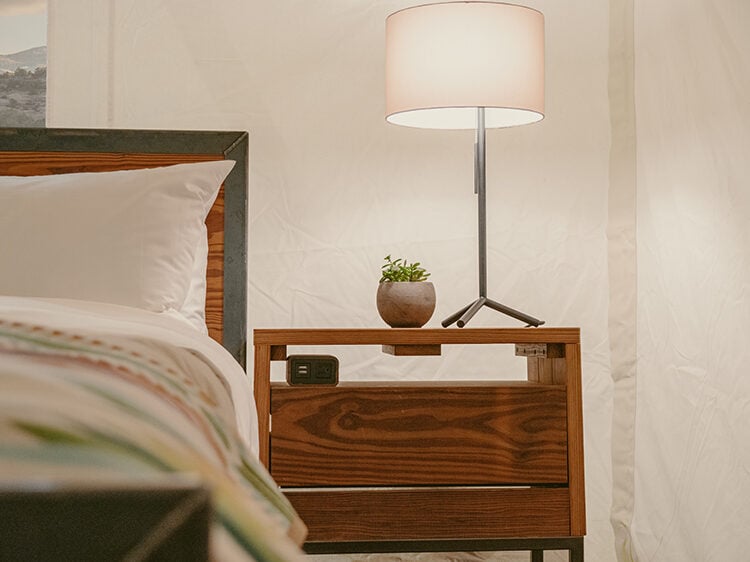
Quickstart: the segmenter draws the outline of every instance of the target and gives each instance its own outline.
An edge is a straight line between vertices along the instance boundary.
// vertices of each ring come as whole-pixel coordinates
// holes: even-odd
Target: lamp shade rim
[[[535,8],[528,6],[511,2],[499,2],[487,0],[448,0],[450,1],[436,2],[426,2],[421,4],[410,6],[394,11],[386,17],[386,21],[392,16],[407,11],[432,6],[437,6],[447,4],[489,4],[502,5],[520,8],[536,12],[543,16],[543,12]]]
[[[396,111],[386,115],[386,121],[391,124],[416,128],[462,130],[477,129],[477,106],[456,106],[450,106],[419,108]],[[522,107],[484,106],[485,112],[485,128],[507,128],[531,124],[542,121],[545,116],[544,112]],[[510,113],[517,118],[511,121],[506,119]],[[498,119],[496,116],[503,115],[503,119]]]

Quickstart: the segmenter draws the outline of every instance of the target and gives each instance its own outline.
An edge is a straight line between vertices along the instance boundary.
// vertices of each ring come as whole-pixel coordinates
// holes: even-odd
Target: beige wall
[[[635,508],[632,528],[634,551],[640,560],[747,560],[746,531],[750,526],[750,395],[748,328],[750,313],[750,73],[747,56],[750,51],[750,4],[744,0],[715,0],[711,2],[636,1],[635,26],[638,216],[638,387],[635,452]]]

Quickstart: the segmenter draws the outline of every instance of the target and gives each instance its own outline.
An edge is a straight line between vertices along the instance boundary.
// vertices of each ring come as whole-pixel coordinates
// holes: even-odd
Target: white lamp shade
[[[485,107],[485,127],[505,127],[526,124],[541,120],[544,115],[544,19],[541,12],[527,7],[493,2],[448,2],[411,7],[391,14],[386,21],[386,118],[390,123],[414,127],[442,129],[474,129],[477,125],[477,107]]]

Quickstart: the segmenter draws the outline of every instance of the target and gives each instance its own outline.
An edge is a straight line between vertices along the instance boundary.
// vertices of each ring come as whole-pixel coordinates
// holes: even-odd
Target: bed
[[[0,129],[0,560],[234,560],[283,561],[300,559],[305,527],[257,458],[257,422],[250,381],[245,371],[248,136],[245,132],[64,129]]]

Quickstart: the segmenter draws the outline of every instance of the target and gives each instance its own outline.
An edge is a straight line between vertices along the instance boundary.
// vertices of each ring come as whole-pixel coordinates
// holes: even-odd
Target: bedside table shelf
[[[472,541],[482,541],[499,551],[523,544],[541,561],[542,549],[569,549],[572,560],[582,560],[585,514],[579,330],[575,328],[466,329],[294,330],[255,330],[255,394],[259,412],[261,458],[310,529],[306,549],[310,552],[392,552],[463,547],[471,550]],[[270,383],[270,361],[285,359],[288,346],[378,345],[395,351],[441,350],[441,346],[459,344],[516,344],[516,354],[527,357],[527,371],[519,381],[343,381],[335,387]]]

